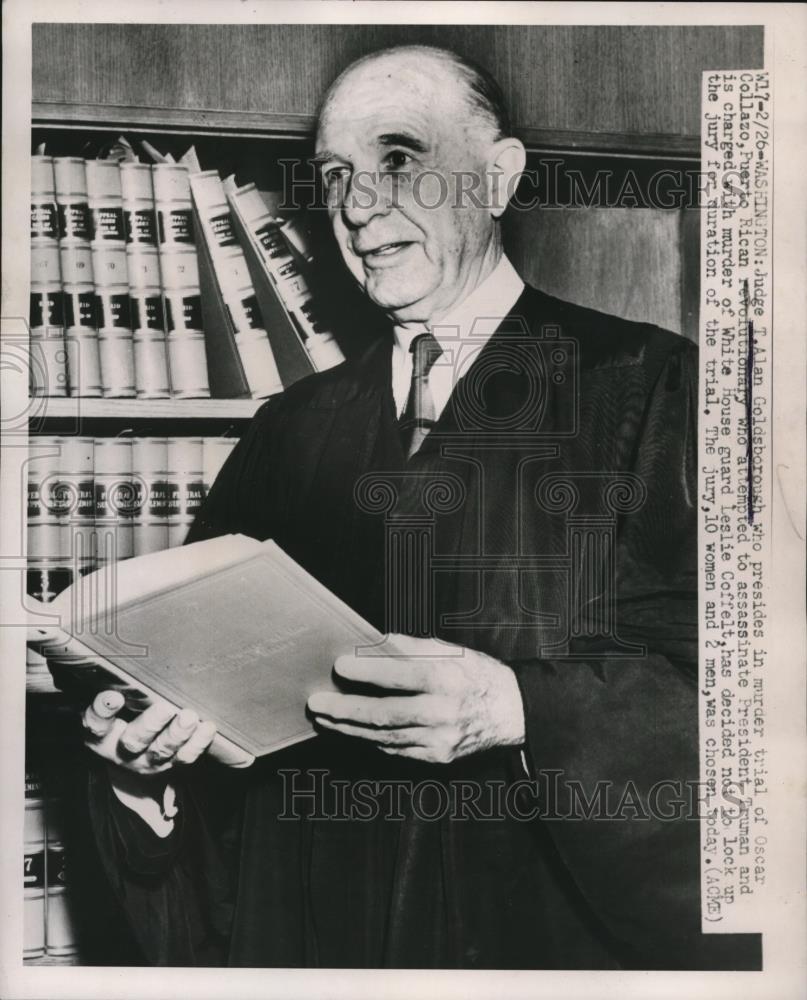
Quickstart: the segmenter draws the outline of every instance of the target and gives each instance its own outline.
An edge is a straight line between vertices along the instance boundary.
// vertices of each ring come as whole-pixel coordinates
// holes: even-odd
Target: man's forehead
[[[327,96],[323,106],[318,129],[319,133],[337,131],[346,124],[369,135],[376,130],[391,132],[417,128],[423,131],[438,129],[450,119],[446,113],[464,103],[462,86],[453,71],[429,58],[417,57],[410,54],[383,57],[355,67],[339,80]]]

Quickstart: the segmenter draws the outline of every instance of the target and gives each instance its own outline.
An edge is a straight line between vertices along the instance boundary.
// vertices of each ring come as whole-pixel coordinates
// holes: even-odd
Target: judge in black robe
[[[198,515],[188,542],[233,532],[274,539],[305,568],[375,625],[385,629],[386,542],[403,523],[428,524],[433,548],[433,632],[442,639],[490,654],[514,669],[525,707],[525,758],[514,748],[495,748],[442,766],[384,756],[366,742],[327,733],[237,774],[211,764],[177,775],[180,812],[174,832],[162,841],[115,799],[101,773],[92,777],[92,816],[105,867],[145,956],[154,963],[259,966],[542,968],[742,968],[758,964],[758,939],[700,934],[699,825],[697,821],[696,348],[682,337],[561,302],[528,287],[455,389],[441,417],[415,457],[404,459],[391,388],[389,338],[380,334],[361,358],[304,380],[262,406],[222,470]],[[513,794],[507,817],[425,819],[410,807],[365,821],[332,817],[339,779],[475,781],[487,789],[525,781],[524,763],[543,794]],[[579,790],[590,801],[608,783],[607,802],[581,809]],[[485,557],[464,568],[454,557]]]
[[[463,967],[468,968],[732,968],[759,961],[746,941],[701,936],[697,806],[696,355],[691,343],[670,333],[568,305],[527,287],[459,381],[419,451],[405,459],[391,386],[391,340],[379,331],[362,357],[297,384],[261,408],[220,473],[191,530],[189,542],[235,531],[276,542],[325,585],[377,627],[426,635],[494,658],[523,705],[524,746],[497,745],[439,765],[383,754],[369,740],[328,733],[238,773],[201,765],[171,771],[180,801],[172,832],[162,839],[117,800],[103,772],[91,781],[91,815],[105,870],[148,962],[170,964]],[[498,224],[512,180],[524,166],[524,146],[512,138],[495,81],[449,52],[405,47],[360,61],[337,80],[326,99],[316,137],[331,221],[343,257],[371,299],[399,323],[429,323],[451,314],[491,272],[502,250]],[[382,782],[379,811],[343,810],[337,795],[357,790],[361,779]],[[491,200],[417,198],[470,173]],[[442,807],[454,790],[480,790],[481,798],[456,816]],[[417,799],[385,802],[396,781],[419,782]],[[489,808],[483,798],[503,788],[504,808]],[[540,784],[537,801],[526,776]]]

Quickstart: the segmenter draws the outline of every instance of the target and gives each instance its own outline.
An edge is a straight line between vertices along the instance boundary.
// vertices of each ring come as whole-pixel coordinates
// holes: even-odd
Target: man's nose
[[[375,216],[388,214],[392,204],[392,186],[389,182],[389,176],[370,171],[355,172],[347,186],[341,208],[344,223],[350,228],[358,228],[367,225]]]

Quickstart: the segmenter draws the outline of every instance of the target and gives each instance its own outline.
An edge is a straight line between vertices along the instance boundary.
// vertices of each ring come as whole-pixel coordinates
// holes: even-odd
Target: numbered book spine
[[[136,162],[120,162],[121,185],[127,246],[127,264],[129,277],[136,391],[137,398],[169,398],[170,392],[164,313],[162,300],[156,217],[151,166]]]
[[[45,950],[48,955],[63,957],[73,955],[78,951],[74,917],[72,912],[64,843],[62,806],[58,799],[47,798],[45,811],[46,827],[46,892],[45,915]]]
[[[270,280],[270,287],[280,301],[282,308],[274,325],[281,326],[281,318],[285,313],[285,338],[296,337],[303,346],[314,369],[320,371],[328,369],[342,362],[344,357],[332,334],[318,319],[316,303],[301,268],[306,258],[301,255],[295,256],[285,236],[283,227],[270,213],[260,193],[253,183],[240,188],[230,188],[229,197],[244,230],[243,240],[248,243]]]
[[[171,393],[176,398],[208,398],[210,394],[207,357],[203,327],[198,258],[196,248],[188,169],[183,164],[161,163],[153,166],[153,185],[157,218],[157,229]]]
[[[27,959],[41,957],[45,952],[45,820],[41,784],[37,774],[29,770],[26,774],[24,830],[24,859],[23,888],[24,892],[23,935],[23,956]]]
[[[168,465],[168,442],[166,438],[141,437],[132,439],[133,480],[135,489],[133,523],[133,551],[135,556],[163,550],[169,547],[169,520],[171,484]]]
[[[216,286],[225,306],[228,322],[250,394],[255,399],[281,392],[283,388],[274,354],[263,321],[244,253],[235,235],[231,213],[221,181],[216,171],[205,171],[191,176],[191,187],[205,244],[212,263]]]
[[[203,441],[203,482],[205,497],[210,490],[224,463],[237,443],[237,438],[219,437],[205,437]]]
[[[183,544],[188,531],[204,498],[203,443],[201,438],[182,438],[168,438],[167,447],[169,473],[168,478],[170,485],[168,542],[170,548]]]
[[[31,445],[27,466],[27,592],[39,600],[48,603],[73,582],[75,575],[72,547],[71,522],[71,507],[73,503],[68,476],[64,475],[71,438],[39,436]]]
[[[134,509],[134,497],[132,440],[128,438],[96,438],[94,452],[95,462],[94,477],[96,549],[98,562],[106,564],[133,556],[133,531],[132,516]]]
[[[134,398],[136,394],[126,243],[121,186],[120,170],[117,162],[112,160],[88,160],[86,164],[88,194],[93,226],[92,261],[96,298],[96,308],[103,397]]]
[[[32,396],[66,396],[68,392],[68,370],[64,336],[64,304],[59,256],[58,221],[53,157],[36,155],[32,159],[31,215],[30,239],[31,249],[30,322],[30,391]]]
[[[85,160],[75,157],[56,157],[54,163],[59,231],[59,251],[64,302],[65,343],[68,351],[68,373],[70,396],[100,397],[103,393],[95,303],[95,289],[92,256],[92,217],[90,213]]]

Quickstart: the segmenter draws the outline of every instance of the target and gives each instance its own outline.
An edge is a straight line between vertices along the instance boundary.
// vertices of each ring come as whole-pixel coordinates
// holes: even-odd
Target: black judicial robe
[[[536,800],[519,790],[499,818],[429,818],[409,807],[385,817],[332,818],[339,780],[475,782],[484,789],[525,780],[518,750],[499,748],[446,765],[421,765],[382,754],[365,743],[329,733],[235,773],[205,762],[176,775],[181,809],[174,833],[162,842],[113,798],[102,772],[91,777],[91,816],[105,868],[144,954],[152,964],[254,966],[687,969],[759,967],[759,938],[700,935],[699,824],[686,816],[697,777],[696,348],[680,336],[571,305],[528,288],[457,385],[441,418],[416,456],[407,462],[400,447],[391,389],[389,337],[379,336],[360,358],[304,380],[261,407],[218,477],[189,535],[189,542],[233,531],[270,538],[379,628],[427,627],[442,639],[486,651],[514,668],[526,716],[526,762],[540,789],[540,816],[526,819]],[[420,618],[388,607],[391,537],[427,532],[429,601]],[[298,798],[304,817],[288,818],[290,789],[316,791]]]

